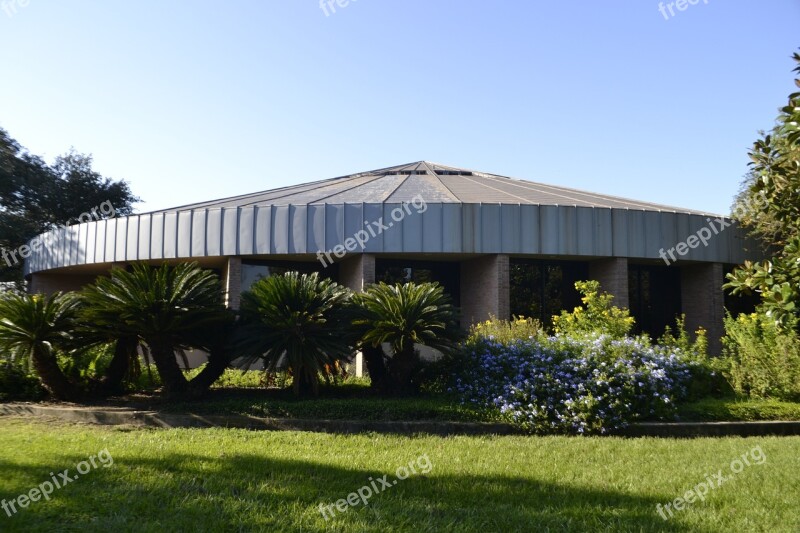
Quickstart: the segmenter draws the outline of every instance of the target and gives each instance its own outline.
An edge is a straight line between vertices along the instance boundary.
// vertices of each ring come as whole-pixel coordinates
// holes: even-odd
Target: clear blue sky
[[[126,180],[144,201],[137,210],[146,211],[425,159],[505,175],[726,214],[747,167],[747,150],[761,129],[769,129],[793,86],[791,54],[800,46],[800,1],[788,0],[702,0],[666,20],[653,0],[586,1],[356,0],[326,17],[317,0],[123,2],[30,0],[24,8],[5,0],[10,16],[0,8],[0,125],[31,151],[50,159],[72,147],[94,155],[96,167],[103,175]]]

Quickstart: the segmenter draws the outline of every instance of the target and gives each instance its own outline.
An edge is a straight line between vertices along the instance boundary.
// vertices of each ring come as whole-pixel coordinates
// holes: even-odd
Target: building
[[[32,292],[78,289],[114,266],[142,260],[155,264],[192,260],[217,271],[224,281],[229,306],[237,308],[240,296],[258,277],[288,270],[318,271],[357,291],[376,281],[431,280],[441,282],[462,310],[462,326],[493,316],[526,315],[548,321],[550,316],[579,303],[573,284],[577,279],[597,279],[616,299],[616,305],[630,307],[640,329],[657,335],[681,313],[685,313],[688,328],[706,327],[714,347],[718,347],[726,298],[721,288],[726,272],[746,259],[758,259],[758,246],[726,217],[499,176],[421,161],[415,163],[127,217],[89,222],[55,230],[41,237],[44,244],[26,260],[25,271]],[[727,305],[735,308],[742,303],[728,300]]]

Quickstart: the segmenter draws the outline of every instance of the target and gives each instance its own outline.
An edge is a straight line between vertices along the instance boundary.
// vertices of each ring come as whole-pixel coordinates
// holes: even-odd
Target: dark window
[[[319,272],[321,277],[336,280],[338,273],[338,265],[334,264],[324,267],[318,262],[310,263],[275,261],[242,261],[242,284],[241,288],[242,292],[246,291],[258,280],[274,275],[282,275],[287,272],[294,271],[305,273]]]
[[[580,304],[580,295],[574,287],[576,281],[586,280],[588,276],[588,264],[584,262],[576,262],[529,260],[512,260],[510,266],[510,306],[512,315],[539,319],[543,324],[550,325],[552,321],[552,316],[559,314],[564,309],[571,310]]]
[[[629,293],[630,311],[636,322],[635,333],[648,333],[653,338],[660,337],[668,326],[673,327],[676,319],[681,313],[681,286],[680,269],[666,266],[657,266],[629,264]]]
[[[437,282],[442,285],[445,292],[451,296],[453,305],[460,306],[460,264],[455,262],[438,262],[403,260],[385,259],[377,259],[375,268],[376,282],[383,282],[387,284],[405,283],[411,281],[416,283]]]

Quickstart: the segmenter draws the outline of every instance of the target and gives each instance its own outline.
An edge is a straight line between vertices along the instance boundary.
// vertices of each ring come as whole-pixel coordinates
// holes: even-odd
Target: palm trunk
[[[103,377],[100,382],[100,387],[98,392],[102,395],[108,395],[119,394],[125,391],[122,385],[130,366],[131,360],[136,354],[136,348],[139,341],[135,338],[123,338],[117,340],[113,357]]]
[[[371,382],[371,387],[374,391],[381,392],[385,392],[388,386],[387,377],[387,371],[384,353],[381,346],[376,347],[368,346],[363,346],[362,352],[367,369]]]
[[[407,343],[406,347],[402,350],[394,353],[389,363],[389,375],[391,382],[390,388],[392,393],[402,395],[416,393],[412,380],[413,375],[418,366],[418,357],[413,343]]]
[[[155,363],[163,385],[166,395],[180,395],[186,392],[188,383],[177,362],[176,353],[174,348],[171,344],[158,341],[150,343],[151,353]]]
[[[209,388],[225,371],[228,367],[230,361],[222,348],[212,349],[209,354],[209,359],[206,365],[200,373],[193,379],[189,382],[190,396],[199,396],[205,393]]]
[[[72,401],[79,399],[81,395],[80,390],[71,382],[68,379],[58,365],[56,358],[52,351],[44,347],[35,347],[32,353],[32,357],[33,365],[43,385],[54,398],[59,400]]]

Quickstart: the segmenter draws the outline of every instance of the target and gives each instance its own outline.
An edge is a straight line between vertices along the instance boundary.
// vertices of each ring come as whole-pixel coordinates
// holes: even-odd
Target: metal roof
[[[397,254],[507,254],[525,257],[541,256],[579,258],[627,257],[632,259],[659,260],[661,248],[668,250],[702,231],[710,235],[704,245],[691,248],[680,260],[739,264],[746,259],[760,259],[759,246],[735,225],[723,231],[714,228],[716,215],[520,180],[421,161],[332,179],[146,213],[58,228],[38,238],[41,243],[25,261],[25,274],[79,265],[231,256],[279,257],[317,254],[351,242],[354,236],[374,233],[352,253]],[[409,207],[414,200],[425,209]],[[379,221],[386,228],[377,230]]]
[[[658,211],[706,215],[710,213],[657,204],[518,179],[424,161],[401,165],[292,186],[161,210],[155,213],[173,212],[203,208],[278,205],[369,203],[391,203],[408,202],[419,194],[425,202],[444,203],[488,203],[550,205]]]

